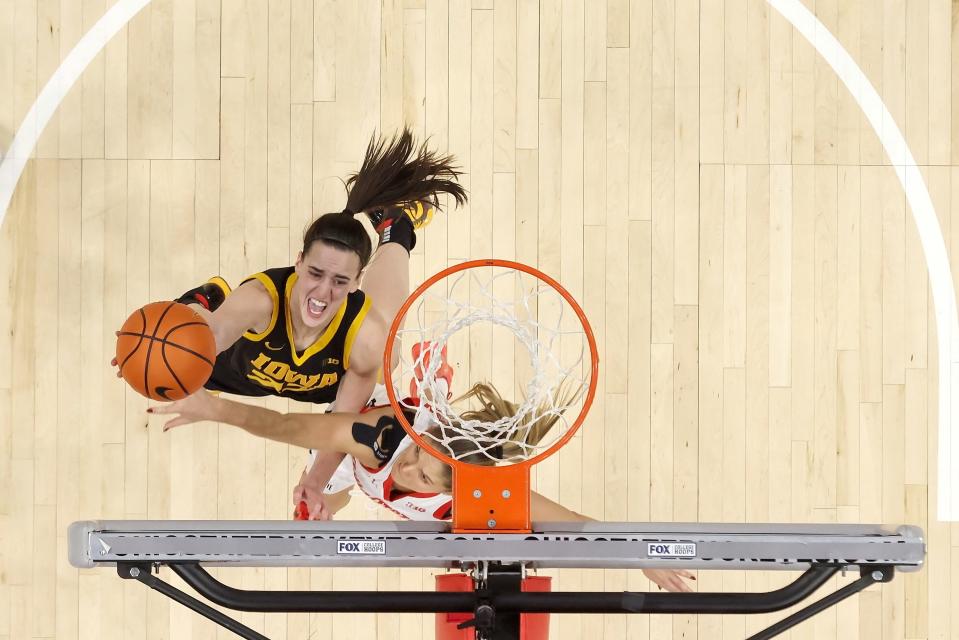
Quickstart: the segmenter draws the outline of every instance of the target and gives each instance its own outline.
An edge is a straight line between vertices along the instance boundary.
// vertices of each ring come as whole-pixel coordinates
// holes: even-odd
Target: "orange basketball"
[[[117,365],[123,378],[139,393],[153,400],[170,401],[181,399],[200,389],[211,375],[216,355],[214,336],[206,321],[186,305],[166,301],[150,303],[131,314],[118,332],[116,350]]]

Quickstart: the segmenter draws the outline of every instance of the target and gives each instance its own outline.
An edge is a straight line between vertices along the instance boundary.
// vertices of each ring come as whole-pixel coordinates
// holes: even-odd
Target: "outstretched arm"
[[[188,306],[205,320],[213,333],[217,355],[229,348],[248,331],[261,332],[269,326],[274,310],[272,299],[262,284],[256,280],[250,280],[240,286],[228,296],[215,312],[211,312],[197,303]],[[122,377],[115,356],[110,363],[112,367],[117,367],[116,377]]]
[[[530,513],[532,521],[547,522],[561,522],[572,521],[595,522],[596,520],[573,511],[535,492],[530,492]],[[648,579],[661,588],[669,591],[688,592],[693,591],[684,579],[696,580],[695,576],[687,570],[675,570],[644,569],[643,573]]]
[[[164,431],[180,426],[204,420],[215,421],[239,427],[256,436],[303,447],[352,455],[365,464],[372,466],[379,464],[369,448],[356,442],[352,436],[354,423],[374,425],[381,415],[392,412],[389,407],[363,414],[337,413],[322,414],[316,413],[280,413],[272,410],[214,396],[204,389],[182,400],[152,407],[147,411],[158,414],[177,414],[164,425]]]

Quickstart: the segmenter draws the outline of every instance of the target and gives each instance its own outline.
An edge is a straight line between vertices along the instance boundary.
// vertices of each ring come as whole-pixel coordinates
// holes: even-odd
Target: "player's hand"
[[[160,414],[176,414],[176,416],[166,422],[163,428],[164,431],[180,426],[206,420],[217,420],[217,413],[215,409],[217,399],[206,390],[201,389],[185,398],[168,403],[147,408],[147,413]]]
[[[674,570],[644,569],[643,573],[649,580],[657,585],[661,589],[673,592],[692,592],[692,587],[683,579],[692,580],[696,580],[696,577],[690,572],[686,570]]]
[[[116,357],[113,357],[110,362],[111,367],[116,368],[116,378],[121,378],[122,377]],[[119,331],[115,331],[115,336],[119,336]]]
[[[302,484],[296,484],[293,490],[293,503],[295,507],[294,514],[294,519],[323,520],[328,520],[332,519],[332,514],[327,506],[323,497],[323,492],[310,485]],[[297,518],[296,516],[300,509],[300,502],[306,503],[307,514],[307,518]]]

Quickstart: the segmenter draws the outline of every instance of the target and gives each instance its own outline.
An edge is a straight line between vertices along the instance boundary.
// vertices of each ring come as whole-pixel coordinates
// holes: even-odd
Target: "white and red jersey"
[[[401,453],[414,443],[407,435],[397,448],[393,457],[378,469],[366,467],[351,457],[353,464],[353,474],[356,487],[375,502],[404,518],[412,520],[443,520],[451,518],[452,499],[448,494],[438,493],[405,493],[395,490],[390,472],[395,461]]]
[[[407,434],[395,448],[392,456],[378,468],[367,467],[348,455],[344,459],[334,473],[325,489],[325,493],[334,494],[354,486],[375,502],[404,518],[412,520],[445,520],[451,518],[452,500],[451,495],[440,493],[403,493],[395,490],[390,475],[393,464],[406,449],[415,443]],[[428,411],[421,410],[416,412],[411,424],[417,433],[421,433],[434,424]],[[382,405],[375,405],[368,408],[375,408]]]

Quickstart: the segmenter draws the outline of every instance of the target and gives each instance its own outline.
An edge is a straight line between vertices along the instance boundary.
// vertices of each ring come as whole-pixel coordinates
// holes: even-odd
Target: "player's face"
[[[448,475],[445,464],[438,459],[430,455],[415,444],[406,448],[397,459],[390,472],[395,484],[402,490],[420,493],[440,493],[449,492]]]
[[[357,289],[360,270],[360,260],[355,252],[314,242],[305,254],[300,253],[296,262],[297,280],[291,293],[291,302],[299,309],[302,322],[309,327],[324,327],[329,323],[349,293]]]

